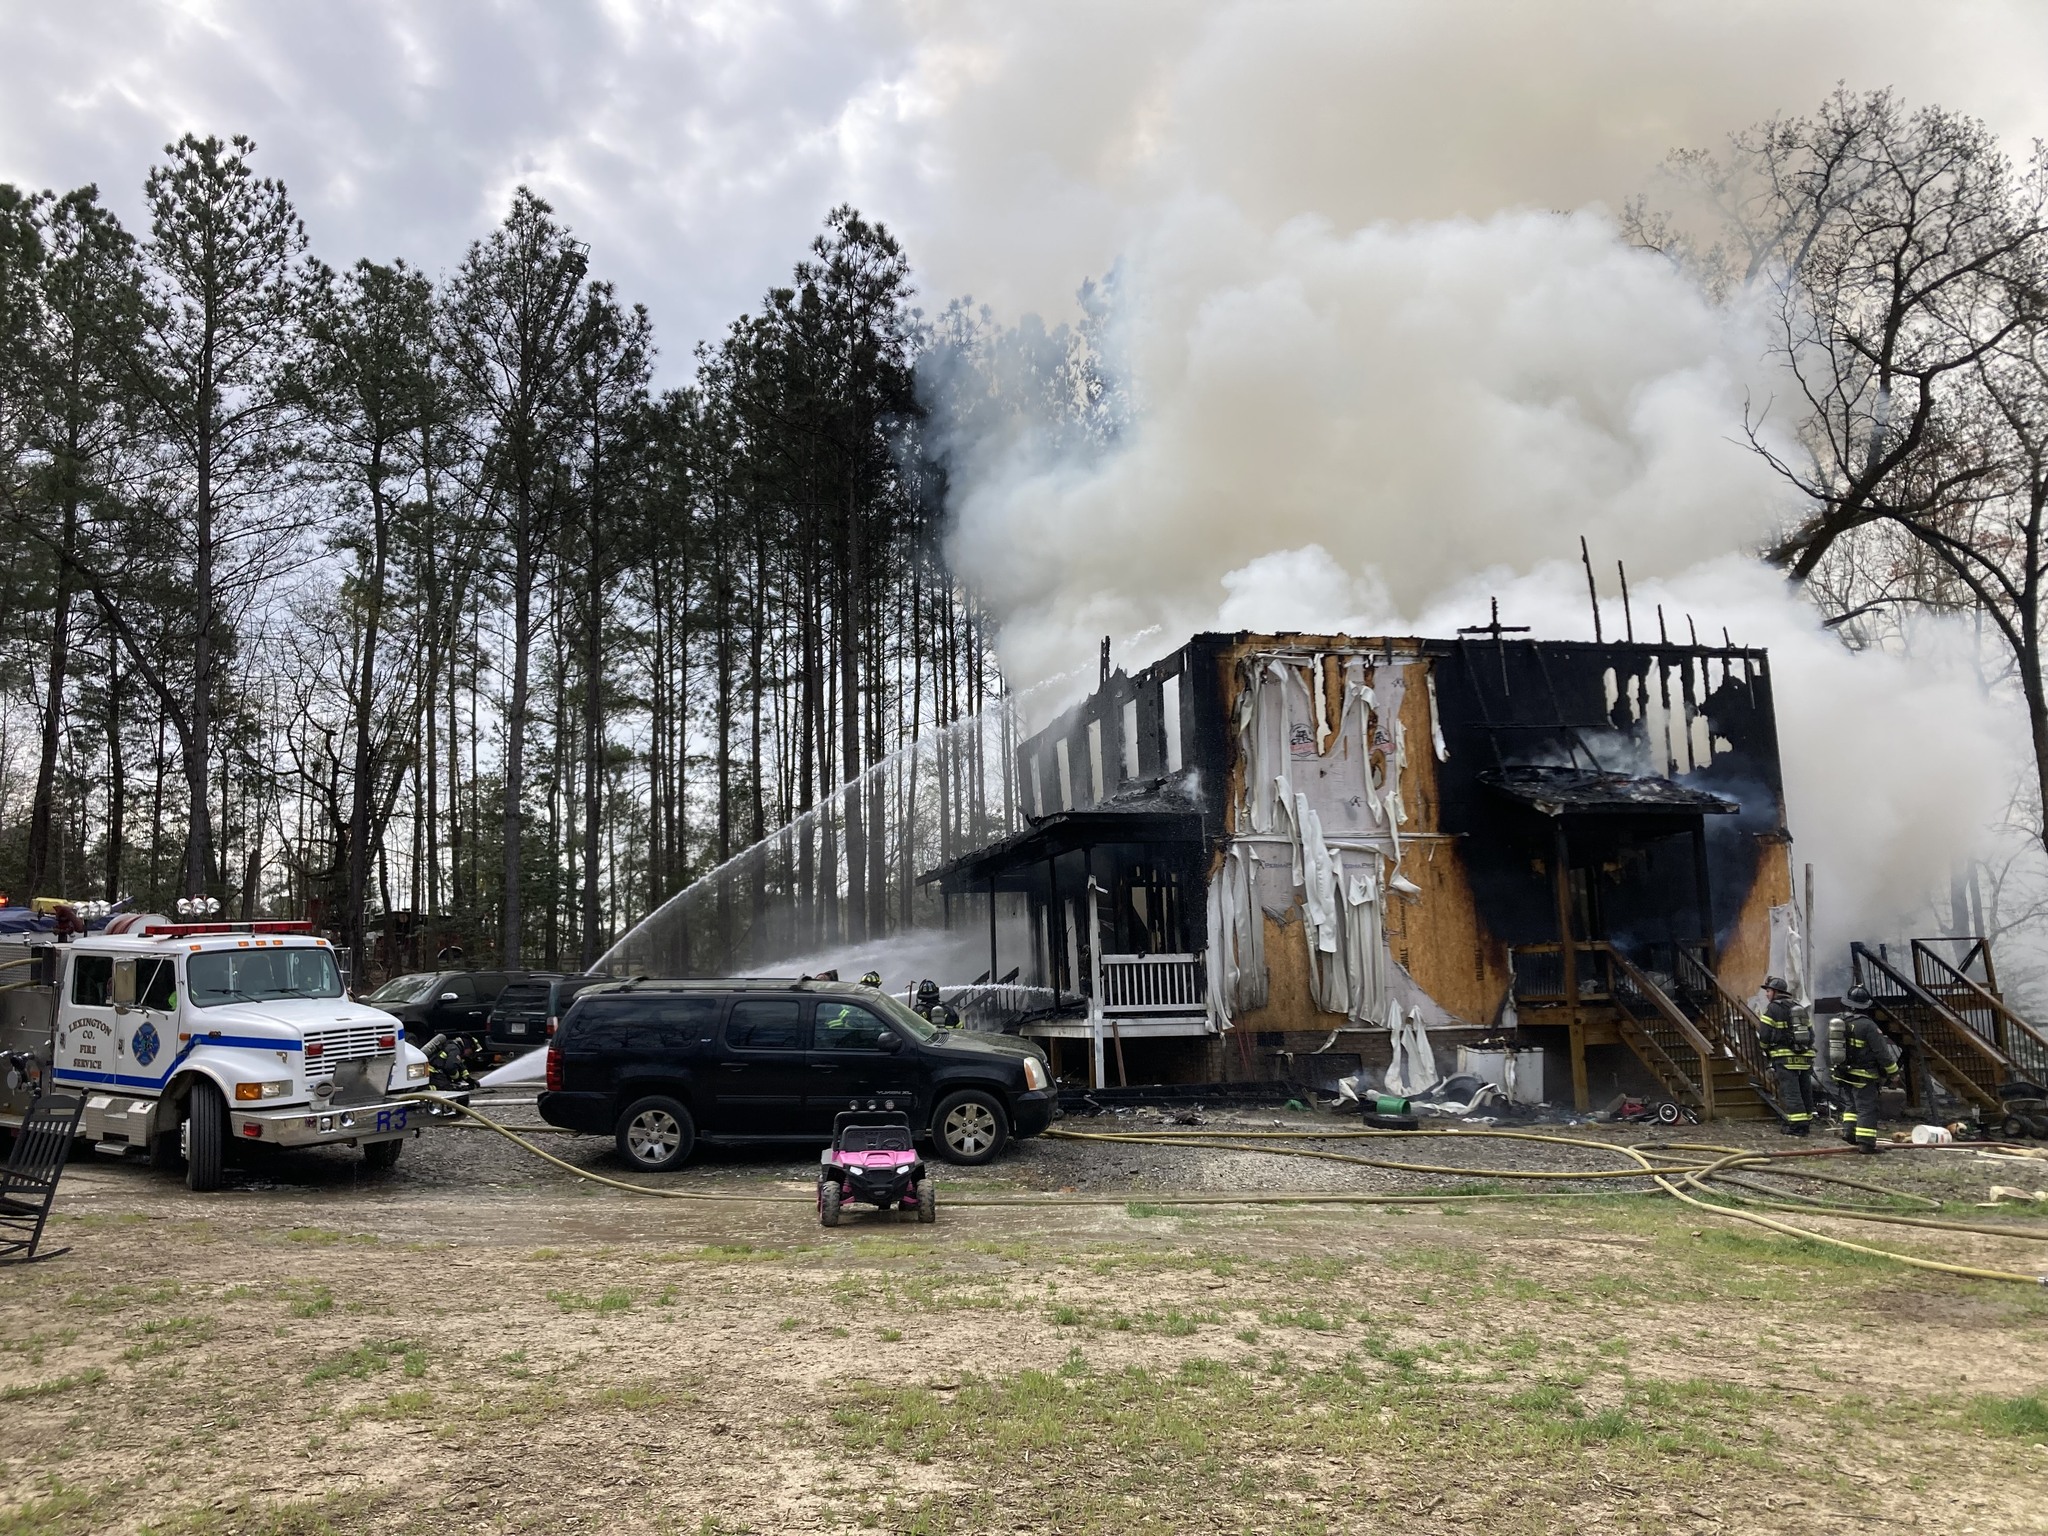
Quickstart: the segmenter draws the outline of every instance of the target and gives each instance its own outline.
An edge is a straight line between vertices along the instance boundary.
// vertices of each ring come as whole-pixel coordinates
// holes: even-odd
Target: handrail
[[[1779,1101],[1776,1080],[1761,1040],[1762,1021],[1741,997],[1737,996],[1699,954],[1682,947],[1677,950],[1676,967],[1680,984],[1707,1001],[1703,1013],[1721,1048],[1738,1064],[1754,1091],[1769,1105],[1783,1113],[1784,1106]]]
[[[1601,942],[1585,947],[1607,952],[1614,964],[1636,989],[1646,997],[1669,1024],[1677,1030],[1696,1053],[1710,1059],[1720,1054],[1716,1046],[1708,1040],[1656,983],[1610,944]]]
[[[1969,1011],[1984,1011],[1992,1017],[1989,1037],[2015,1067],[2038,1076],[2048,1075],[2048,1037],[1966,972],[1934,953],[1924,940],[1911,940],[1916,980],[1932,991],[1927,968],[1937,968],[1947,976],[1931,985],[1960,991],[1969,999],[1968,1010],[1954,1009],[1960,1019],[1982,1037],[1988,1032],[1976,1028]],[[1988,968],[1988,948],[1984,952]]]
[[[1874,977],[1896,989],[1888,993],[1875,989],[1877,1003],[1906,1029],[1920,1048],[1923,1065],[1939,1066],[1945,1086],[1982,1105],[1994,1108],[2002,1105],[1996,1090],[2000,1082],[2012,1075],[2012,1063],[2006,1055],[1957,1016],[1953,1010],[1863,942],[1851,942],[1852,963],[1859,981],[1863,981],[1866,966]],[[1983,1081],[1986,1066],[1992,1069],[1992,1081]],[[1955,1047],[1966,1047],[1969,1059]]]
[[[1698,1064],[1698,1078],[1690,1081],[1669,1047],[1643,1020],[1637,1018],[1621,987],[1610,985],[1610,990],[1622,1011],[1643,1033],[1681,1081],[1690,1087],[1698,1101],[1702,1119],[1712,1120],[1715,1114],[1712,1062],[1721,1054],[1659,986],[1611,944],[1603,941],[1586,946],[1605,957],[1612,973],[1617,973],[1635,995],[1648,1004],[1663,1026],[1694,1054]]]

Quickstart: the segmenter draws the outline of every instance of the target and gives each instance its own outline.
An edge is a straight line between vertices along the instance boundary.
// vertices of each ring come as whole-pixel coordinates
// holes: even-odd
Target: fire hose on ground
[[[1542,1132],[1468,1128],[1453,1130],[1257,1130],[1094,1132],[1055,1128],[1043,1134],[1059,1140],[1200,1148],[1315,1158],[1382,1170],[1466,1179],[1602,1182],[1648,1180],[1658,1191],[1700,1211],[1761,1227],[1791,1237],[1942,1274],[2033,1285],[2048,1285],[2048,1276],[1940,1261],[1874,1246],[1793,1225],[1744,1206],[1812,1215],[2048,1242],[2048,1224],[2037,1230],[2002,1224],[1951,1221],[1793,1194],[1793,1200],[1735,1194],[1724,1185],[1759,1190],[1736,1171],[1844,1185],[1883,1197],[1940,1208],[1934,1199],[1817,1171],[1776,1166],[1836,1155],[1830,1148],[1767,1153],[1706,1143],[1623,1144]],[[946,1201],[952,1207],[994,1207],[1291,1205],[1448,1206],[1486,1202],[1583,1198],[1598,1191],[1546,1190],[1530,1192],[1370,1192],[1278,1191],[1200,1194],[955,1196]],[[1623,1155],[1636,1166],[1618,1169],[1544,1170],[1455,1166],[1366,1156],[1293,1142],[1444,1138],[1526,1141]],[[637,1195],[708,1203],[751,1204],[788,1202],[788,1193],[760,1194],[657,1188],[602,1174],[560,1158],[467,1104],[450,1101],[450,1107],[527,1152],[575,1177]],[[1701,1198],[1712,1192],[1742,1205]]]

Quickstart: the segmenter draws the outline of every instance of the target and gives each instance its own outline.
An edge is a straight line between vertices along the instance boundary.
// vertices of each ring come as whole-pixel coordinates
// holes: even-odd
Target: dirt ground
[[[953,1532],[1748,1531],[1885,1529],[1961,1533],[2048,1529],[2048,1289],[1927,1274],[1616,1189],[1552,1203],[1508,1197],[1577,1185],[1496,1179],[1493,1168],[1561,1173],[1622,1166],[1602,1150],[1462,1137],[1301,1142],[1312,1149],[1458,1168],[1453,1177],[1213,1148],[1038,1139],[985,1170],[943,1170],[936,1227],[867,1214],[825,1232],[811,1208],[808,1156],[707,1152],[662,1188],[749,1200],[645,1199],[571,1179],[481,1130],[429,1131],[384,1175],[342,1152],[268,1158],[210,1197],[135,1164],[85,1156],[67,1171],[52,1236],[69,1254],[0,1272],[0,1536],[16,1532]],[[1803,1165],[1934,1195],[1950,1218],[2028,1224],[2022,1209],[1977,1210],[1991,1184],[2048,1186],[2048,1172],[1945,1149]],[[2048,1242],[1785,1217],[1880,1247],[2034,1274],[2048,1271]],[[1439,1207],[1160,1203],[1175,1192],[1476,1191],[1485,1199]],[[1202,1132],[1333,1128],[1326,1115],[1205,1114]],[[627,1176],[604,1142],[553,1135],[547,1148],[600,1172]],[[1065,1121],[1067,1130],[1126,1133],[1171,1127],[1144,1112]],[[1759,1128],[1678,1132],[1688,1140],[1784,1149]],[[1601,1127],[1564,1134],[1645,1143],[1652,1131]],[[1061,1204],[969,1204],[1049,1193]]]

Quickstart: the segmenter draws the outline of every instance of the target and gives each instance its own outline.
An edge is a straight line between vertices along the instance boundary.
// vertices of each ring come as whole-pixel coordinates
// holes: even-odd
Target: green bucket
[[[1404,1115],[1409,1113],[1410,1104],[1408,1099],[1384,1094],[1374,1095],[1372,1103],[1372,1112],[1383,1115]]]

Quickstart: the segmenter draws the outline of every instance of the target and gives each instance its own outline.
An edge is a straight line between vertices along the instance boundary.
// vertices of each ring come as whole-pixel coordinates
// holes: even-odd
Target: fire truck
[[[187,1185],[198,1192],[220,1188],[230,1144],[357,1147],[373,1169],[395,1165],[405,1140],[438,1119],[457,1117],[447,1095],[432,1090],[426,1057],[406,1042],[396,1019],[349,998],[330,943],[296,922],[188,922],[128,913],[85,935],[31,933],[0,939],[0,1126],[17,1127],[36,1098],[46,1091],[78,1091],[87,1096],[78,1134],[102,1151],[143,1156],[156,1168],[183,1168]]]

